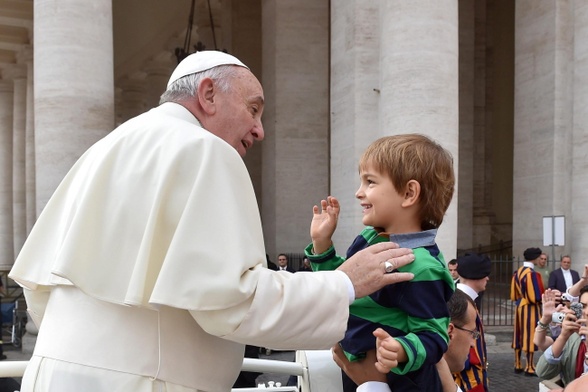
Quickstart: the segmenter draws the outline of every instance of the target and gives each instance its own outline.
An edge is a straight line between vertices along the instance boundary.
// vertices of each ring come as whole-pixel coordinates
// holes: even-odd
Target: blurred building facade
[[[588,39],[588,2],[584,0],[450,0],[432,1],[376,0],[196,0],[191,42],[231,52],[247,64],[264,85],[266,105],[264,115],[265,141],[251,149],[245,159],[258,197],[268,253],[300,252],[309,240],[308,231],[313,205],[329,194],[339,197],[343,208],[334,242],[341,253],[361,229],[361,208],[353,196],[358,186],[357,161],[365,146],[382,135],[416,132],[432,136],[453,153],[458,180],[455,195],[437,239],[448,260],[464,249],[503,243],[515,257],[529,246],[543,246],[542,216],[561,215],[566,216],[566,244],[554,249],[554,254],[570,254],[578,264],[586,246],[583,233],[588,230],[586,150],[588,106]],[[9,270],[35,220],[65,173],[86,149],[120,123],[156,105],[176,62],[174,52],[185,40],[191,0],[92,0],[0,0],[0,270]]]

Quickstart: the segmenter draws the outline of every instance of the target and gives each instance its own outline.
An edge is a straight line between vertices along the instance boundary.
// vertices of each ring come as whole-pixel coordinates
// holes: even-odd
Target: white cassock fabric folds
[[[160,380],[196,390],[228,391],[240,368],[244,343],[277,348],[329,348],[343,336],[348,314],[348,297],[346,279],[340,271],[306,274],[279,274],[264,268],[265,252],[258,208],[249,175],[241,158],[230,145],[200,127],[196,119],[181,105],[166,103],[122,125],[88,150],[66,176],[43,211],[16,261],[9,276],[24,287],[32,317],[40,328],[35,372],[52,372],[53,365],[43,367],[39,363],[58,360]],[[126,344],[116,349],[91,342],[94,336],[116,335],[122,342],[134,342],[131,333],[144,333],[136,347]],[[65,334],[55,332],[68,324],[66,317],[87,317],[88,327],[73,327]],[[149,359],[137,367],[123,359],[129,349]],[[98,305],[105,316],[97,319],[87,309]],[[144,331],[127,331],[126,325],[135,326]],[[80,340],[76,345],[67,342]]]

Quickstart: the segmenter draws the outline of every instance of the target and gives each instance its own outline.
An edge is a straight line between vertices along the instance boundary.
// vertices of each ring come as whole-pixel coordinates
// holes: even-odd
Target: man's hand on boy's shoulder
[[[378,290],[387,285],[410,280],[414,278],[414,274],[405,272],[386,273],[386,262],[390,263],[395,270],[414,261],[414,255],[412,249],[404,248],[398,248],[397,244],[390,242],[385,242],[370,246],[358,252],[343,263],[338,269],[346,273],[350,279],[354,287],[355,293],[355,298],[360,298],[368,295]]]

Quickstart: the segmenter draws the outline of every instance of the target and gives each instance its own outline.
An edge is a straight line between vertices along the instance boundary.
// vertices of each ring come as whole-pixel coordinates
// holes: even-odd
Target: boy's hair
[[[372,143],[364,152],[359,163],[360,171],[370,165],[382,173],[388,175],[397,191],[403,193],[409,180],[415,180],[419,182],[421,188],[419,200],[421,225],[421,230],[426,230],[439,227],[453,196],[455,180],[452,155],[437,143],[428,137],[420,134],[403,134],[383,137]]]

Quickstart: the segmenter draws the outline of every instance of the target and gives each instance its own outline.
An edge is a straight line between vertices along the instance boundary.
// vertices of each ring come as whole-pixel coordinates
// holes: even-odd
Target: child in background
[[[384,137],[371,144],[361,157],[359,165],[360,185],[356,195],[363,209],[363,224],[367,226],[349,247],[346,258],[373,244],[385,241],[393,241],[404,247],[413,248],[415,262],[397,269],[403,272],[413,272],[414,280],[387,286],[368,297],[358,299],[351,304],[347,332],[340,344],[350,361],[361,359],[366,352],[375,348],[374,330],[379,326],[395,338],[394,342],[399,364],[387,374],[388,384],[398,391],[440,391],[441,386],[435,365],[447,349],[449,316],[446,304],[453,293],[454,284],[443,257],[435,242],[435,236],[452,198],[455,182],[452,157],[448,151],[426,136],[414,134]],[[321,202],[321,208],[314,206],[310,231],[312,242],[305,250],[314,270],[334,270],[346,259],[336,254],[331,238],[336,228],[340,207],[336,198],[330,196]],[[355,391],[356,385],[343,373],[344,392]]]

